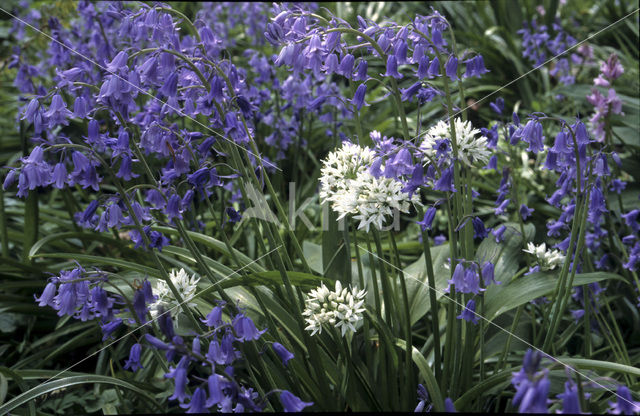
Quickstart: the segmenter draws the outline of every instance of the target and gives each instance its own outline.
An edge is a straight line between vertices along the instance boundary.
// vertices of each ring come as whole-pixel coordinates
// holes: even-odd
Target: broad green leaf
[[[162,411],[156,400],[147,392],[125,381],[116,378],[98,375],[83,375],[79,376],[74,376],[44,383],[37,386],[15,397],[0,407],[0,414],[6,414],[20,406],[33,400],[49,392],[77,385],[96,383],[115,385],[128,389],[135,392],[142,397],[156,409]]]
[[[409,300],[410,313],[412,326],[430,310],[429,295],[429,287],[424,254],[422,254],[418,260],[405,268],[404,272]],[[449,244],[431,247],[431,254],[433,265],[436,287],[436,299],[443,297],[443,291],[447,288],[450,277],[450,271],[445,267],[445,263],[449,255]]]
[[[218,240],[198,232],[191,231],[187,231],[187,234],[196,242],[203,244],[213,250],[226,255],[230,254],[224,242]],[[249,270],[253,272],[261,272],[266,271],[262,266],[238,250],[234,249],[234,253],[239,262]],[[170,227],[156,226],[152,227],[152,229],[164,233],[177,235],[179,234],[178,230]]]
[[[424,379],[429,396],[433,403],[435,412],[444,412],[444,401],[436,379],[426,359],[416,347],[412,347],[412,358],[419,370],[420,374]],[[398,339],[395,344],[403,350],[406,348],[406,340]]]
[[[491,285],[485,293],[485,317],[490,320],[496,316],[533,300],[537,298],[551,294],[555,289],[557,281],[557,274],[554,272],[539,272],[524,276],[510,283],[504,283],[500,285]],[[610,279],[625,280],[617,274],[601,272],[595,272],[593,273],[579,274],[574,277],[573,286],[579,286]]]
[[[33,256],[36,257],[57,258],[77,260],[80,263],[98,264],[103,266],[108,265],[121,268],[121,269],[134,271],[151,276],[161,277],[161,273],[157,270],[153,268],[141,265],[137,263],[110,257],[106,257],[82,254],[78,253],[38,253]]]
[[[503,235],[503,239],[500,243],[496,243],[495,237],[491,234],[479,244],[476,254],[476,260],[481,263],[488,262],[493,263],[495,268],[494,272],[496,281],[507,282],[516,274],[523,254],[523,240],[519,225],[515,223],[505,223],[506,229]],[[531,224],[526,224],[524,228],[525,230],[525,236],[524,241],[531,241],[535,234],[535,227]]]

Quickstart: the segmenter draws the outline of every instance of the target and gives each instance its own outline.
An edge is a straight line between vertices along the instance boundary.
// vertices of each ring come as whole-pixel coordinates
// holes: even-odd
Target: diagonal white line
[[[573,45],[562,52],[550,58],[546,61],[507,83],[485,96],[476,101],[472,104],[458,111],[449,117],[444,119],[448,121],[459,114],[483,101],[528,75],[551,62],[557,58],[574,49],[608,29],[619,23],[623,20],[638,12],[640,8],[639,8],[601,29],[579,42]],[[418,138],[426,133],[426,131],[415,136],[412,140]]]
[[[140,329],[145,327],[154,322],[159,318],[197,297],[202,293],[230,278],[234,275],[253,264],[282,247],[282,245],[280,245],[247,264],[213,284],[195,294],[194,295],[152,319],[141,325],[135,328],[96,351],[49,378],[31,389],[25,392],[6,403],[5,406],[9,406],[12,401],[17,399],[24,394],[31,392],[53,379],[58,377],[69,370],[92,357],[98,354],[112,345],[127,337]]]
[[[20,22],[72,52],[97,66],[103,70],[114,76],[133,87],[142,93],[158,101],[175,111],[182,116],[189,119],[197,124],[230,143],[252,155],[262,162],[280,171],[282,171],[279,167],[263,159],[251,151],[229,139],[185,113],[178,108],[176,108],[132,83],[128,80],[109,70],[97,62],[68,46],[23,20],[0,7],[0,10]]]
[[[476,316],[499,329],[499,330],[504,331],[533,349],[541,353],[549,359],[558,363],[595,384],[601,388],[630,404],[633,405],[633,403],[591,378],[567,364],[541,350],[522,338],[497,324],[474,311],[470,311]],[[411,275],[374,253],[359,245],[358,247],[370,254],[375,256],[382,261],[401,272],[406,276],[429,288],[434,290],[454,303],[464,308],[466,307],[462,303],[458,302],[443,291],[437,289]]]

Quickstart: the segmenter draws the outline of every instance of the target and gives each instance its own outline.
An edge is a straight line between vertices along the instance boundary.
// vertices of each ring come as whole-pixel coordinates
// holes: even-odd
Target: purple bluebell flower
[[[388,76],[392,77],[396,79],[400,79],[404,76],[398,72],[397,65],[398,65],[396,56],[394,55],[389,55],[387,60],[386,67],[386,71],[384,75],[384,76]]]
[[[42,294],[39,298],[34,297],[38,303],[39,301],[38,306],[54,306],[54,299],[57,289],[57,285],[53,282],[49,282],[45,287]]]
[[[168,378],[173,378],[175,384],[174,393],[167,399],[172,400],[177,400],[181,403],[183,403],[185,399],[189,397],[185,391],[185,387],[188,385],[187,370],[188,363],[187,356],[183,356],[175,368],[170,368],[170,371],[163,377]]]
[[[453,402],[451,398],[447,397],[444,402],[445,412],[452,413],[456,413],[457,411],[454,406]]]
[[[103,331],[103,336],[102,341],[104,341],[111,337],[114,331],[118,328],[119,328],[122,323],[122,318],[118,318],[114,320],[105,324],[106,325],[101,325],[102,333]]]
[[[430,230],[436,213],[436,207],[431,206],[427,209],[422,220],[422,221],[417,222],[420,226],[422,230],[423,231]]]
[[[430,80],[431,79],[435,77],[440,76],[440,64],[439,60],[436,56],[431,62],[427,70],[427,76]]]
[[[199,414],[204,413],[208,413],[207,408],[210,406],[207,406],[207,399],[205,390],[199,387],[194,390],[194,392],[189,403],[190,404],[180,404],[180,407],[187,409],[186,413],[197,413]]]
[[[124,370],[129,369],[134,372],[143,367],[140,362],[141,350],[142,346],[138,343],[136,343],[131,347],[129,357],[124,366]]]
[[[617,399],[616,403],[609,401],[610,408],[607,410],[612,414],[623,414],[627,415],[636,414],[640,413],[640,402],[634,400],[629,389],[626,386],[622,385],[617,388]]]
[[[439,191],[450,192],[456,192],[453,180],[453,166],[442,170],[441,176],[434,185],[434,189]]]
[[[356,106],[356,107],[359,112],[363,105],[366,106],[370,105],[365,102],[365,98],[367,87],[365,83],[361,83],[357,88],[353,98],[352,97],[351,103]]]
[[[217,374],[213,374],[208,377],[207,383],[209,395],[209,397],[206,403],[206,407],[210,407],[220,403],[224,400],[225,396],[223,392],[224,382],[222,376]]]
[[[441,234],[442,235],[435,236],[434,239],[434,245],[437,246],[438,246],[446,242],[447,241],[447,237],[446,236]]]
[[[272,345],[274,350],[277,354],[281,360],[284,366],[287,366],[289,359],[290,361],[293,357],[294,359],[294,354],[289,351],[281,344],[275,341]]]
[[[557,395],[558,398],[562,400],[562,414],[578,414],[582,413],[580,409],[580,402],[578,389],[576,385],[571,381],[567,381],[565,384],[565,389],[563,393]]]
[[[466,78],[472,77],[476,77],[480,78],[485,73],[489,72],[485,67],[483,57],[480,55],[476,55],[475,57],[468,60],[464,61],[466,65],[466,70],[464,76]]]
[[[215,306],[202,322],[206,323],[210,328],[216,328],[223,325],[222,315],[223,311],[224,303]]]
[[[492,233],[494,235],[496,243],[500,243],[503,239],[504,232],[506,231],[506,227],[507,226],[503,225],[493,230]]]
[[[424,411],[426,404],[429,399],[429,397],[428,393],[426,389],[422,384],[418,384],[417,391],[419,402],[415,409],[414,408],[414,413],[420,412]]]
[[[60,95],[56,93],[53,97],[48,111],[44,113],[45,118],[46,117],[49,128],[53,128],[57,125],[68,125],[68,120],[66,120],[74,115],[67,107],[64,101]]]
[[[498,97],[495,102],[491,102],[489,105],[491,109],[495,112],[500,115],[503,113],[505,105],[504,99],[502,97]]]
[[[288,391],[284,390],[280,394],[280,398],[285,412],[300,412],[306,407],[310,406],[314,404],[313,402],[304,402],[299,398]]]
[[[428,57],[425,55],[419,59],[419,63],[416,76],[421,80],[428,75],[428,72],[430,67],[430,63]]]
[[[485,227],[483,221],[478,217],[473,217],[472,220],[472,224],[474,231],[474,239],[479,238],[483,239],[487,237],[488,236],[488,232]]]
[[[454,55],[451,55],[448,60],[445,66],[445,74],[449,77],[451,81],[455,81],[458,80],[457,74],[458,60]]]
[[[509,204],[510,200],[511,199],[505,199],[494,211],[494,213],[497,217],[497,215],[501,215],[505,213]]]
[[[492,283],[495,284],[501,284],[501,282],[495,280],[495,273],[494,275],[495,268],[493,263],[489,262],[485,262],[482,266],[481,272],[482,276],[485,286],[490,286],[488,285]]]
[[[472,322],[474,324],[478,324],[478,317],[475,312],[476,304],[475,306],[475,301],[472,299],[467,302],[467,303],[461,314],[457,316],[457,319],[463,319],[468,322]]]
[[[356,72],[356,74],[353,78],[354,81],[366,81],[368,78],[367,69],[368,71],[368,63],[365,59],[361,59],[359,62]]]
[[[518,406],[519,413],[547,413],[548,409],[547,403],[550,384],[548,377],[548,372],[546,369],[538,370],[542,359],[542,353],[528,349],[524,357],[522,368],[517,372],[512,374],[512,383],[516,389],[516,393],[513,399],[513,404]]]
[[[240,313],[241,314],[236,315],[232,323],[234,330],[238,336],[237,340],[242,342],[252,340],[257,340],[267,330],[258,331],[255,325],[251,319],[244,314]]]
[[[521,204],[519,211],[520,214],[523,220],[523,221],[530,217],[535,210],[535,209],[527,207],[525,204]]]

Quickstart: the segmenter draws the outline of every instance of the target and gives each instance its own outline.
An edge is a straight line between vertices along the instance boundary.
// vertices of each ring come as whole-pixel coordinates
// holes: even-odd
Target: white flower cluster
[[[545,243],[540,244],[542,245],[537,246],[533,243],[529,242],[527,245],[527,249],[523,249],[524,252],[534,255],[537,259],[541,271],[552,270],[556,268],[559,265],[563,264],[565,260],[565,256],[561,252],[557,250],[547,250]]]
[[[190,277],[185,270],[181,268],[180,270],[173,270],[169,276],[173,284],[179,293],[183,301],[192,298],[195,294],[197,289],[197,285],[200,279],[194,275]],[[179,305],[179,303],[170,289],[167,283],[163,280],[157,280],[153,293],[158,296],[157,301],[150,306],[150,311],[153,319],[157,316],[158,312],[161,307],[166,311]],[[188,306],[196,306],[196,303],[187,303]]]
[[[321,201],[328,201],[331,205],[332,209],[339,214],[338,220],[351,213],[360,222],[358,228],[369,230],[372,223],[380,230],[387,216],[393,215],[394,208],[405,213],[409,211],[411,201],[415,202],[419,199],[415,193],[411,199],[408,194],[402,191],[402,183],[391,178],[376,178],[369,171],[374,155],[373,151],[347,142],[339,149],[329,154],[323,165],[320,178],[321,186],[320,195]]]
[[[487,140],[485,136],[476,137],[481,131],[477,129],[474,129],[469,121],[463,122],[460,118],[456,118],[454,122],[459,159],[467,165],[472,166],[474,162],[488,163],[491,153],[487,146]],[[436,125],[432,127],[427,131],[423,140],[419,148],[428,156],[433,159],[436,154],[436,140],[447,139],[451,141],[449,124],[444,121],[439,121]],[[429,158],[425,157],[424,162],[429,162]]]
[[[331,291],[322,283],[320,287],[310,291],[308,295],[307,304],[303,314],[308,325],[305,329],[312,331],[312,335],[322,332],[322,325],[327,323],[341,329],[341,335],[344,336],[348,329],[356,333],[356,326],[362,319],[362,313],[365,309],[363,307],[366,290],[359,291],[355,288],[343,288],[340,281],[336,281],[335,287],[335,291]]]

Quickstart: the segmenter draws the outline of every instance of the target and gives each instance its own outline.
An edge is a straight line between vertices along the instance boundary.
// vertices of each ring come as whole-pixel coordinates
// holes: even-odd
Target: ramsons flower
[[[487,138],[480,135],[480,130],[474,128],[469,121],[463,122],[460,118],[456,118],[454,121],[458,151],[458,158],[467,165],[472,166],[475,162],[486,164],[489,160],[491,153],[487,146]],[[438,147],[438,141],[444,139],[452,141],[449,124],[445,121],[441,120],[427,131],[420,147],[429,157],[435,157]],[[429,158],[425,158],[424,163],[428,162]]]
[[[171,281],[177,290],[183,301],[187,301],[195,295],[200,278],[194,275],[190,277],[184,269],[170,271],[170,277]],[[153,319],[157,316],[160,308],[167,309],[171,309],[179,305],[179,301],[175,297],[168,285],[164,280],[157,280],[156,285],[153,291],[158,297],[157,301],[150,305],[150,311]],[[194,302],[188,302],[187,306],[195,306]],[[174,314],[179,313],[180,309],[176,308]]]
[[[357,291],[357,288],[343,288],[340,281],[336,281],[334,292],[330,290],[323,283],[317,288],[310,291],[306,301],[307,305],[302,315],[306,317],[305,319],[308,325],[305,329],[311,331],[313,335],[322,332],[322,328],[325,323],[341,329],[341,335],[344,336],[348,330],[356,333],[356,326],[363,319],[362,313],[366,309],[363,307],[366,290]]]
[[[534,243],[530,242],[527,245],[527,249],[523,249],[524,252],[531,254],[535,256],[538,262],[541,271],[551,270],[555,269],[558,265],[562,265],[565,261],[565,257],[560,251],[556,250],[547,250],[545,242],[537,246]]]

